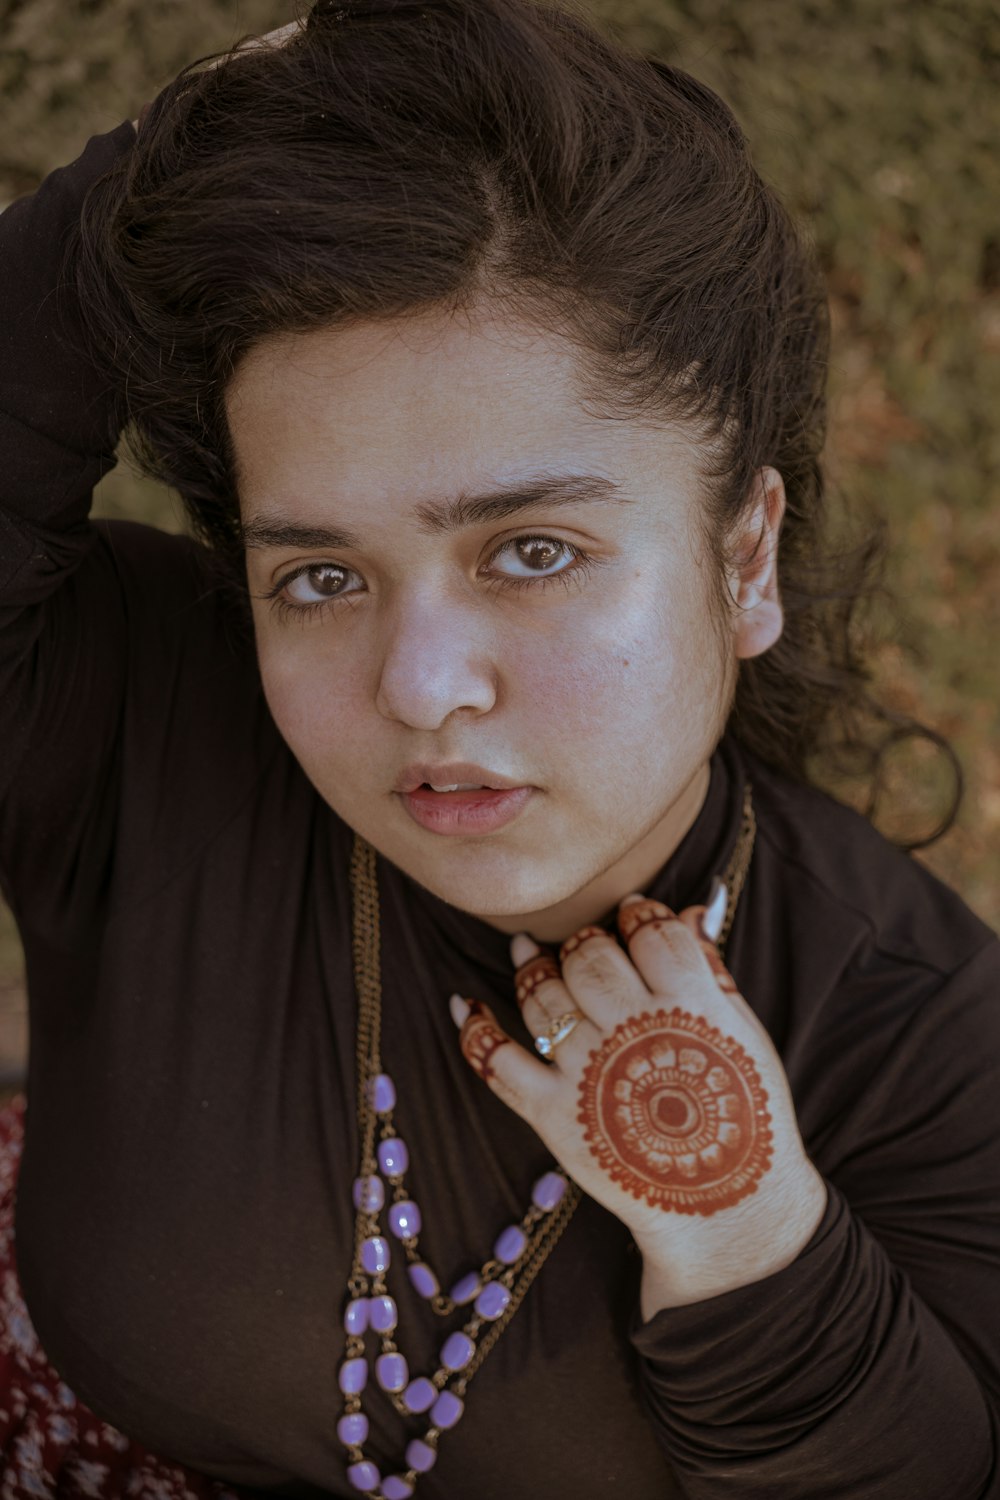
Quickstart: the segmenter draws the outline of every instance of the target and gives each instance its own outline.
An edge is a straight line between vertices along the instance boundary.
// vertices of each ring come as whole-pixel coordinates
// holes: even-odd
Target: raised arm
[[[60,786],[67,801],[97,797],[111,759],[122,681],[124,637],[99,587],[78,598],[72,583],[97,538],[88,518],[93,487],[115,463],[114,450],[124,418],[124,403],[105,375],[74,351],[75,309],[72,293],[61,276],[65,240],[90,186],[135,142],[133,126],[126,121],[108,134],[93,136],[77,160],[51,173],[35,193],[17,200],[0,217],[0,746],[0,875],[16,913],[19,901],[7,882],[32,829],[37,853],[44,854],[45,830],[59,810],[43,796],[43,788]]]
[[[80,317],[74,289],[72,234],[90,188],[134,146],[152,105],[145,105],[135,120],[92,138],[76,161],[50,174],[35,194],[17,200],[0,219],[0,886],[24,930],[27,922],[51,940],[68,944],[93,927],[100,893],[107,888],[122,787],[123,759],[147,764],[181,716],[176,688],[170,722],[160,724],[162,683],[190,679],[181,663],[210,659],[209,624],[189,608],[207,592],[194,575],[199,550],[191,541],[132,524],[88,519],[95,484],[115,463],[114,449],[128,415],[123,382],[81,351]],[[243,44],[243,48],[278,45],[300,29],[298,22]]]

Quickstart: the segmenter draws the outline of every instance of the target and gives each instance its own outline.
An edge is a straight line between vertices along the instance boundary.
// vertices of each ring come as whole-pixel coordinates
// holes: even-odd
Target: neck
[[[524,931],[540,943],[559,944],[586,924],[600,925],[614,920],[619,902],[630,893],[642,893],[672,855],[695,822],[705,802],[710,782],[710,767],[707,761],[701,765],[677,799],[651,829],[624,856],[566,899],[542,910],[519,915],[482,918],[499,931],[511,934]]]

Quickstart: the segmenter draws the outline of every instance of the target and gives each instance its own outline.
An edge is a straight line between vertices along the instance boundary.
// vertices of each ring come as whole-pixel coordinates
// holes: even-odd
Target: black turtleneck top
[[[84,1403],[153,1451],[239,1486],[295,1496],[351,1494],[336,1433],[342,1304],[351,1257],[355,1172],[355,998],[350,939],[350,829],[319,797],[270,720],[252,651],[228,634],[197,543],[134,524],[88,521],[91,488],[113,462],[121,402],[61,341],[74,309],[56,274],[64,236],[89,185],[135,138],[125,122],[1,216],[0,239],[0,873],[24,942],[30,1000],[29,1108],[17,1214],[17,1264],[29,1310],[50,1360]],[[727,1294],[639,1319],[639,1255],[622,1223],[586,1198],[471,1388],[465,1413],[418,1490],[428,1500],[454,1496],[778,1500],[980,1500],[1000,1496],[1000,940],[954,893],[831,797],[788,781],[726,735],[713,756],[707,801],[683,842],[647,889],[675,910],[703,900],[738,839],[744,780],[751,778],[759,832],[727,950],[728,967],[783,1057],[807,1151],[829,1185],[828,1205],[812,1239],[786,1269]],[[453,990],[485,1000],[522,1040],[507,935],[441,901],[380,856],[385,1068],[396,1078],[427,1256],[449,1277],[478,1264],[550,1160],[533,1131],[487,1090],[461,1057],[446,1000]],[[432,1367],[443,1328],[391,1267],[411,1369]],[[408,1431],[386,1401],[370,1401],[371,1456],[390,1469]]]

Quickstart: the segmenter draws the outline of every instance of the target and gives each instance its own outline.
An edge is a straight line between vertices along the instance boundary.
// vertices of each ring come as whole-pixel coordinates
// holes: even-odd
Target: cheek
[[[645,725],[661,722],[665,714],[674,720],[681,706],[695,713],[710,695],[710,688],[721,668],[715,638],[701,630],[699,613],[691,600],[682,606],[676,596],[670,608],[650,600],[616,616],[611,612],[598,617],[585,629],[570,627],[562,638],[546,641],[543,651],[523,653],[521,669],[513,680],[527,703],[537,704],[536,714],[560,737],[574,731],[590,739],[628,739]]]
[[[259,669],[265,697],[273,719],[283,738],[306,768],[319,756],[329,763],[331,752],[342,750],[349,758],[352,726],[357,723],[359,706],[355,701],[350,675],[341,664],[332,664],[319,650],[318,631],[315,648],[301,641],[285,644],[280,638],[258,633],[257,650]]]

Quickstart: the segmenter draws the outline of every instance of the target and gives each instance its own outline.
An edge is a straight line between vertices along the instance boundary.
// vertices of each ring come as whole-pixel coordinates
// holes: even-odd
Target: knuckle
[[[523,1008],[530,1000],[539,998],[561,982],[561,974],[558,964],[552,955],[543,953],[532,959],[518,970],[516,976],[516,997],[519,1005]]]
[[[589,940],[596,938],[608,938],[609,934],[602,928],[591,924],[587,924],[579,929],[566,940],[561,946],[559,956],[560,963],[564,963],[569,955],[575,952],[584,944],[588,944]]]
[[[621,986],[621,969],[619,959],[611,944],[593,941],[578,949],[572,960],[572,973],[603,993],[611,993]]]
[[[677,959],[692,965],[699,959],[701,950],[698,942],[687,926],[678,919],[672,918],[656,918],[644,924],[637,929],[632,940],[637,945],[655,945],[666,946]]]

